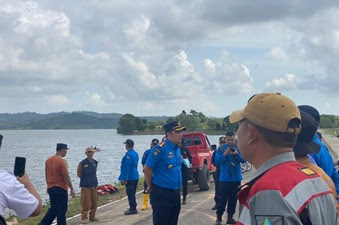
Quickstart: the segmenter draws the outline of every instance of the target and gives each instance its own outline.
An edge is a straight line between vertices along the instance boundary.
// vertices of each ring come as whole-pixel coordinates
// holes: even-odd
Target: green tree
[[[137,129],[135,121],[136,121],[136,117],[134,115],[130,114],[124,114],[120,119],[118,123],[117,132],[119,134],[129,134],[133,133],[133,131]]]
[[[220,131],[221,129],[221,125],[218,121],[215,125],[215,129],[216,131]]]
[[[152,121],[150,122],[149,123],[149,129],[151,130],[155,130],[157,126],[156,122]]]
[[[136,128],[138,131],[142,131],[146,130],[146,129],[148,125],[148,121],[146,119],[142,119],[138,117],[135,117],[135,122]]]
[[[192,115],[186,115],[182,117],[179,119],[179,123],[180,122],[182,126],[184,126],[189,130],[196,131],[194,130],[199,130],[200,126],[200,119],[196,117],[195,117]]]
[[[322,119],[321,117],[320,126],[322,128],[333,128],[333,124],[330,118],[331,117],[323,117]]]

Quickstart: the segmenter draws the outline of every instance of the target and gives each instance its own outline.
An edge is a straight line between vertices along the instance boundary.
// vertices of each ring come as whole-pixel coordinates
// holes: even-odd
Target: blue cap
[[[67,144],[61,143],[57,143],[56,150],[59,151],[64,148],[69,149],[67,146]]]

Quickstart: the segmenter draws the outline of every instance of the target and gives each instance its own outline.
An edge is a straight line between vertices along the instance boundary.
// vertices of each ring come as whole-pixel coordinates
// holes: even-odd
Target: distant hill
[[[0,113],[0,129],[116,129],[119,120],[124,114],[114,113],[99,113],[87,111],[77,111],[73,112],[59,112],[55,113],[41,114],[33,112],[27,112],[10,114],[8,113]],[[159,117],[155,116],[148,116],[144,117],[141,117],[151,121],[167,120],[170,117],[162,116]]]

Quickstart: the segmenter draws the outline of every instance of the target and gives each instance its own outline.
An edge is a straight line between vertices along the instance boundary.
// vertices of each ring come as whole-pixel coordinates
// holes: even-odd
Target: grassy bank
[[[329,134],[336,136],[339,134],[339,128],[332,128],[330,129],[325,129],[325,131]]]
[[[109,195],[99,196],[98,202],[98,206],[101,206],[106,204],[120,199],[126,196],[126,193],[125,186],[118,184],[114,185],[119,189],[119,192]],[[46,213],[50,206],[48,202],[43,206],[43,210],[42,212],[39,216],[26,219],[21,219],[15,216],[12,216],[6,220],[10,223],[14,219],[18,221],[20,225],[34,225],[38,224]],[[80,194],[79,194],[74,198],[69,199],[68,208],[68,210],[65,217],[69,218],[78,214],[80,214],[81,210]],[[143,190],[143,186],[144,178],[140,178],[138,184],[137,191]]]

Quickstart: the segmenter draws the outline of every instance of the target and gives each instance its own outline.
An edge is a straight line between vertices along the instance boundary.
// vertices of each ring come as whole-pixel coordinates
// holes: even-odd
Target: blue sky
[[[0,111],[11,113],[29,111],[41,113],[84,110],[104,112],[131,113],[135,115],[177,115],[183,110],[195,109],[209,116],[223,117],[244,106],[251,95],[262,92],[280,92],[294,100],[298,105],[305,104],[313,105],[323,114],[332,114],[339,115],[339,24],[339,1],[303,1],[299,0],[283,1],[270,1],[266,0],[250,1],[201,0],[193,1],[180,0],[176,1],[100,1],[96,0],[82,1],[69,0],[23,1],[0,0],[0,100],[2,104]]]

